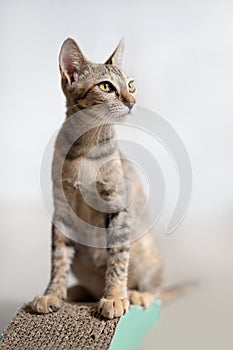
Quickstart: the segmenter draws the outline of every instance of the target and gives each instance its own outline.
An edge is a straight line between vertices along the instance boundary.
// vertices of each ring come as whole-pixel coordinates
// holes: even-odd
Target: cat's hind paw
[[[125,298],[123,299],[110,299],[102,298],[99,302],[98,309],[99,313],[106,318],[111,319],[115,318],[116,317],[120,317],[128,311],[129,307],[129,300]]]
[[[35,312],[44,314],[57,311],[59,310],[62,304],[62,300],[56,296],[54,295],[46,295],[42,296],[38,296],[34,298],[30,305],[31,305],[31,309]]]
[[[141,306],[147,309],[148,308],[151,306],[156,298],[157,297],[153,294],[149,292],[142,292],[135,290],[130,290],[128,291],[128,295],[130,302],[130,304],[134,305]]]

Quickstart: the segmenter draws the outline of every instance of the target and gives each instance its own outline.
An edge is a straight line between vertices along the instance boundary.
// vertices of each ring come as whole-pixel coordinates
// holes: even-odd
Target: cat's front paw
[[[125,298],[121,299],[110,299],[102,298],[99,302],[98,309],[99,313],[103,316],[109,319],[112,319],[116,317],[120,317],[128,311],[129,307],[129,300]]]
[[[35,297],[33,301],[31,303],[31,308],[34,312],[46,314],[47,313],[54,312],[60,309],[60,308],[62,304],[62,300],[55,295],[45,295],[43,296],[39,296]]]

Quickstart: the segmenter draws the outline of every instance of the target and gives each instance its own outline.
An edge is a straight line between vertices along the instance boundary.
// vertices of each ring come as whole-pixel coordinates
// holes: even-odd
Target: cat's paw
[[[99,313],[103,316],[109,319],[112,319],[116,317],[120,317],[128,311],[129,307],[129,300],[125,298],[123,299],[110,299],[102,298],[99,302],[98,309]]]
[[[46,295],[42,296],[39,296],[35,297],[33,301],[31,303],[31,308],[34,312],[46,314],[47,313],[54,312],[60,309],[60,308],[62,304],[62,299],[61,299],[54,295]]]
[[[149,308],[153,303],[155,299],[155,295],[149,292],[140,292],[136,290],[132,290],[128,291],[128,296],[130,303],[130,304],[144,307],[145,308]]]

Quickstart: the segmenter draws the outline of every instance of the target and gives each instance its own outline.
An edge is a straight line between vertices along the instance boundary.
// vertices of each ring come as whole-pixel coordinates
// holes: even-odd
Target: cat
[[[88,127],[86,132],[73,142],[70,148],[66,152],[66,126],[62,127],[56,141],[52,169],[54,204],[55,209],[52,227],[52,252],[51,279],[44,295],[35,297],[30,306],[35,312],[42,313],[57,311],[68,296],[70,300],[98,300],[98,310],[101,315],[109,319],[121,316],[128,311],[130,304],[137,305],[147,308],[158,298],[166,299],[174,290],[162,291],[163,263],[152,232],[137,232],[141,227],[136,227],[131,224],[131,217],[142,205],[145,199],[143,188],[138,175],[132,164],[124,160],[115,140],[115,130],[111,120],[118,120],[123,121],[132,115],[136,105],[136,90],[133,79],[123,72],[122,67],[124,44],[123,39],[108,60],[103,64],[92,63],[86,59],[76,42],[69,37],[62,45],[59,57],[59,65],[61,76],[61,85],[66,98],[66,120],[72,120],[81,121],[85,131],[85,123],[89,123],[93,127]],[[91,207],[82,196],[81,186],[92,171],[98,168],[100,164],[104,164],[99,170],[95,185],[101,198],[111,206],[114,201],[115,209],[106,212]],[[72,215],[65,206],[62,191],[73,212],[85,222],[94,227],[99,227],[106,242],[106,248],[93,244],[87,245],[80,243],[78,234],[85,238],[88,233],[77,228]],[[133,199],[128,206],[122,205],[125,199],[126,187],[122,186],[115,187],[123,179],[128,179],[133,186]],[[67,291],[67,280],[70,269],[78,279],[79,284]],[[98,117],[98,108],[105,119],[100,127],[94,122]],[[85,193],[92,195],[91,189],[86,185]],[[69,127],[74,130],[78,128],[73,121]],[[72,239],[65,233],[72,230]],[[132,234],[140,238],[134,240],[130,238]],[[96,111],[85,114],[85,110],[92,111],[92,107]],[[60,174],[58,164],[62,165],[62,173]],[[114,200],[118,194],[119,204]],[[82,174],[77,182],[78,173]]]

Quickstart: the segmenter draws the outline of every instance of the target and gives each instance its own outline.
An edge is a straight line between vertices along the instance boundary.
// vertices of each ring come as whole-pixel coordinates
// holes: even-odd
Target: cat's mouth
[[[116,118],[117,119],[116,121],[124,122],[126,121],[133,116],[136,109],[136,106],[134,106],[134,107],[123,113]]]
[[[133,116],[134,113],[136,109],[136,104],[135,104],[130,108],[128,108],[128,112],[127,110],[123,115],[123,117],[129,117]]]

